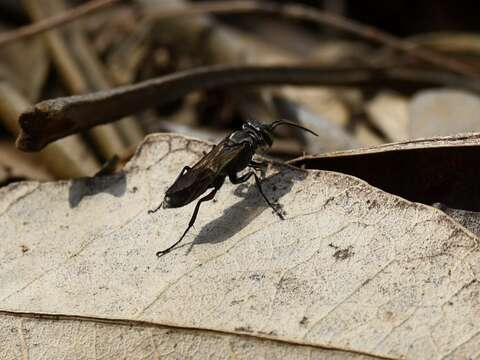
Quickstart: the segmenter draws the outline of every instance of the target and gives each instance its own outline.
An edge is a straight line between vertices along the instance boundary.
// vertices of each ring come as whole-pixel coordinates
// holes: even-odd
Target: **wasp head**
[[[258,147],[270,147],[273,143],[273,134],[270,125],[266,125],[249,120],[243,125],[242,129],[252,136],[256,141]]]
[[[285,125],[298,128],[302,130],[306,131],[316,136],[318,136],[316,133],[302,126],[282,120],[275,121],[270,124],[263,124],[250,120],[243,125],[243,130],[256,139],[258,147],[270,147],[273,143],[273,131],[277,126],[281,125]]]

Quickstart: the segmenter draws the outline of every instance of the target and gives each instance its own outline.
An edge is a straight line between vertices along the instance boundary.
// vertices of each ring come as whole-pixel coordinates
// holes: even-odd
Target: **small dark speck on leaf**
[[[265,277],[263,274],[259,274],[255,273],[249,276],[249,279],[259,281]]]
[[[343,249],[331,243],[328,245],[336,250],[333,256],[336,260],[345,260],[353,256],[354,255],[353,248],[352,246],[347,246],[349,247]]]
[[[367,203],[369,209],[371,209],[375,207],[376,205],[377,207],[377,202],[376,200],[372,200],[368,199],[366,202],[366,205]]]
[[[343,260],[347,259],[352,256],[353,256],[354,253],[352,252],[350,248],[345,248],[347,249],[341,249],[336,251],[333,256],[338,260]]]
[[[132,189],[132,193],[136,193],[138,190],[138,189],[135,185]]]
[[[306,325],[308,322],[308,317],[304,316],[299,323],[302,325]]]
[[[245,327],[243,326],[235,328],[235,331],[249,332],[253,332],[250,326]]]
[[[22,253],[25,253],[29,251],[30,250],[27,246],[22,244],[21,246],[20,244],[20,246]]]
[[[258,334],[264,335],[275,336],[277,335],[276,331],[273,330],[269,332],[259,331]]]

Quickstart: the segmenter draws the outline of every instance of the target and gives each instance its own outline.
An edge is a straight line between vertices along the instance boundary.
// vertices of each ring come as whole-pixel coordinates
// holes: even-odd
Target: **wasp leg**
[[[268,163],[262,161],[262,162],[257,161],[253,160],[250,160],[250,163],[247,165],[253,169],[258,170],[260,170],[260,175],[263,177],[265,177],[266,173],[267,173]]]
[[[214,198],[215,195],[218,190],[218,187],[215,187],[210,193],[200,199],[197,203],[192,216],[190,220],[187,228],[182,235],[179,240],[169,247],[163,250],[157,252],[155,256],[160,257],[166,254],[172,250],[175,246],[181,242],[191,227],[194,225],[201,203],[205,201],[208,201]]]
[[[248,166],[249,166],[256,169],[264,169],[268,167],[268,163],[266,162],[259,162],[252,160],[251,160]]]
[[[263,191],[260,180],[256,173],[253,171],[250,172],[245,174],[238,178],[236,173],[230,174],[229,177],[230,181],[234,184],[239,184],[244,182],[248,180],[252,175],[254,176],[257,188],[262,196],[266,202],[283,221],[284,217],[282,213],[272,204]]]
[[[232,184],[238,184],[243,183],[249,180],[250,178],[254,173],[255,172],[251,171],[239,177],[238,176],[236,173],[229,174],[229,179]]]
[[[267,168],[268,168],[268,163],[266,162],[259,162],[252,160],[251,160],[248,166],[252,168],[260,171],[262,177],[265,177]]]
[[[184,172],[186,172],[191,169],[189,166],[185,166],[182,170],[179,175],[175,181],[177,181],[179,177],[180,177],[186,173]],[[160,203],[160,205],[156,208],[152,210],[148,210],[148,214],[151,214],[157,212],[161,207],[162,209],[162,203]]]
[[[264,193],[261,184],[261,182],[259,178],[255,172],[253,172],[253,175],[255,179],[256,185],[260,193],[263,197],[267,203],[274,211],[279,217],[282,220],[284,220],[284,217],[282,213],[272,204]]]

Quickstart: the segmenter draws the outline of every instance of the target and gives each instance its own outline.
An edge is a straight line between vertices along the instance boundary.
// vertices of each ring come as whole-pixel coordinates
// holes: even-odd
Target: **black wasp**
[[[240,130],[235,131],[225,138],[192,167],[185,166],[173,184],[166,192],[163,202],[155,210],[148,210],[151,214],[162,208],[175,208],[184,206],[195,200],[207,190],[213,188],[208,194],[201,198],[196,205],[188,226],[179,240],[169,247],[156,253],[157,257],[167,253],[180,243],[194,223],[202,202],[212,200],[217,192],[223,184],[227,175],[233,184],[239,184],[247,181],[253,175],[258,190],[269,206],[283,219],[282,214],[272,204],[263,192],[260,180],[254,170],[265,168],[268,163],[253,161],[253,156],[259,148],[271,147],[273,140],[273,130],[280,125],[286,125],[299,128],[317,136],[313,131],[293,123],[281,120],[268,124],[262,124],[252,121],[245,122]],[[237,174],[249,166],[252,170],[240,176]]]

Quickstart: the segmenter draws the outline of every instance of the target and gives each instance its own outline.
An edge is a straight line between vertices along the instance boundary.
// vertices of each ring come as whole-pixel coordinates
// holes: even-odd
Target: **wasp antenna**
[[[313,131],[309,129],[304,127],[297,124],[282,120],[278,120],[270,124],[270,130],[273,131],[275,127],[276,127],[280,125],[285,125],[295,127],[301,129],[310,133],[316,136],[318,136],[318,134]]]

